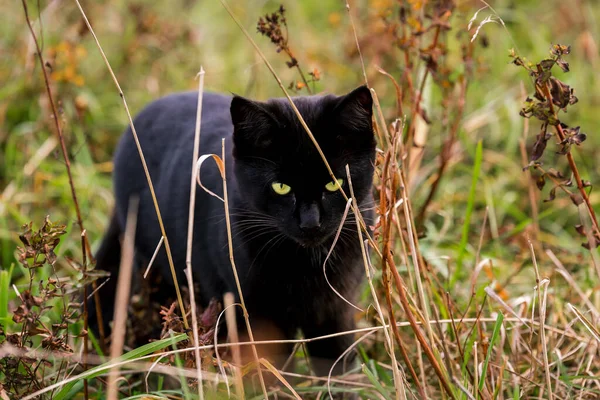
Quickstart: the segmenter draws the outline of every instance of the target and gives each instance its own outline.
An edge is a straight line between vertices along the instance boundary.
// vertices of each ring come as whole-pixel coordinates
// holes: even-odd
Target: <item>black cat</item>
[[[272,99],[263,103],[242,98],[206,93],[203,99],[200,154],[212,153],[221,154],[221,139],[225,138],[228,185],[235,260],[255,339],[294,338],[299,330],[308,338],[354,329],[353,309],[338,296],[326,282],[322,266],[342,219],[346,203],[313,144],[286,99]],[[186,282],[184,274],[193,141],[197,102],[197,93],[181,93],[165,97],[149,105],[134,121],[155,188],[180,283]],[[345,192],[349,195],[345,166],[349,164],[355,196],[367,224],[372,221],[372,181],[374,169],[375,143],[372,125],[372,99],[368,87],[362,86],[343,96],[326,95],[294,98],[294,102],[314,135]],[[135,244],[137,257],[144,263],[150,259],[161,236],[154,207],[132,134],[128,129],[119,143],[114,160],[115,215],[97,255],[97,268],[110,271],[114,277],[101,290],[103,320],[112,319],[114,294],[120,255],[120,236],[124,230],[128,204],[131,196],[139,196],[139,209]],[[223,202],[197,188],[193,243],[193,275],[200,288],[200,302],[205,305],[213,298],[221,299],[226,291],[237,293],[228,252]],[[356,300],[364,269],[354,216],[350,213],[334,251],[327,262],[327,276],[332,286],[351,302]],[[307,343],[315,373],[326,376],[332,364],[353,341],[352,334]],[[222,194],[222,179],[215,165],[207,161],[201,172],[202,183],[216,194]],[[157,257],[154,269],[159,269],[167,282],[172,281],[164,248]]]

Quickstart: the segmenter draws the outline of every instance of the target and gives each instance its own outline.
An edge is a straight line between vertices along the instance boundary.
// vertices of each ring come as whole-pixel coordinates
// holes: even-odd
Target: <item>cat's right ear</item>
[[[266,148],[271,142],[270,132],[275,120],[271,113],[268,110],[266,104],[250,100],[240,96],[235,95],[232,100],[230,108],[231,117],[234,127],[234,141],[237,146],[251,146],[255,148]]]

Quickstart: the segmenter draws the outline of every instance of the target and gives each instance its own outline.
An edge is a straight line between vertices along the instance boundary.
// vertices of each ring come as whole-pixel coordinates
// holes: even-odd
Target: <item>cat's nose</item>
[[[313,230],[320,227],[320,213],[318,205],[315,203],[308,205],[302,205],[300,208],[300,220],[299,227],[305,231],[309,230]]]

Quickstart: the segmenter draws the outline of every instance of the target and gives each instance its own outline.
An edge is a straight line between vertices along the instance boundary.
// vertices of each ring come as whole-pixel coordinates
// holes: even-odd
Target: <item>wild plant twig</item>
[[[359,43],[356,29],[351,12],[349,1],[350,0],[346,0],[345,4],[346,10],[348,14],[349,20],[352,28],[354,39],[359,56],[361,64],[363,76],[366,85],[368,86],[368,82],[366,70],[364,61],[361,49]]]
[[[402,101],[403,101],[403,94],[402,89],[394,77],[389,73],[380,67],[376,65],[375,68],[378,72],[384,75],[389,78],[394,86],[396,93],[396,106],[397,112],[396,118],[403,118],[404,116]]]
[[[473,387],[475,391],[479,386],[479,378],[478,347],[478,342],[474,340],[473,347],[474,369],[474,382]],[[477,391],[475,394],[475,399],[479,399]]]
[[[383,255],[388,258],[387,259],[394,278],[400,299],[401,304],[412,328],[427,357],[432,365],[439,380],[447,394],[451,399],[456,400],[455,396],[448,381],[447,375],[445,373],[438,362],[436,357],[419,328],[408,300],[403,281],[398,272],[391,254],[388,253]]]
[[[334,369],[337,364],[356,346],[370,335],[376,332],[376,330],[372,329],[366,333],[356,340],[335,360],[330,369],[328,373],[327,380],[327,387],[330,400],[333,399],[331,388],[331,377]]]
[[[407,134],[405,142],[406,146],[407,154],[407,160],[410,160],[411,149],[413,144],[415,129],[415,123],[417,118],[417,114],[421,113],[421,106],[422,94],[424,90],[427,79],[430,71],[430,67],[427,67],[424,72],[421,81],[411,113],[412,119],[411,117],[410,123],[407,130]],[[434,37],[431,48],[436,48],[439,37],[440,31],[440,26],[438,25],[435,32]]]
[[[534,237],[534,241],[538,238],[540,233],[539,220],[539,214],[535,186],[531,172],[528,169],[526,176],[528,180],[528,190],[533,223]],[[521,160],[523,165],[528,165],[528,160],[526,148],[526,143],[529,132],[529,119],[524,119],[523,126],[523,131],[522,138],[519,142],[519,146],[521,154]],[[521,81],[521,97],[526,99],[527,95],[524,84]]]
[[[349,305],[355,309],[360,312],[364,312],[363,309],[354,304],[338,291],[331,283],[328,278],[326,269],[328,261],[336,246],[341,234],[342,230],[345,226],[347,217],[352,203],[356,199],[352,198],[347,202],[340,222],[332,243],[326,256],[322,264],[323,274],[326,282],[331,290],[342,300]],[[348,181],[350,182],[350,178]]]
[[[264,20],[262,16],[258,21],[257,28],[258,32],[270,39],[272,43],[276,45],[278,53],[282,52],[286,54],[290,60],[286,62],[288,68],[296,68],[308,93],[312,94],[309,84],[298,61],[288,43],[289,39],[289,32],[287,22],[285,15],[285,9],[283,5],[281,5],[274,13],[265,15]],[[285,35],[281,30],[281,23],[285,29]],[[297,90],[302,87],[297,86]],[[313,76],[313,84],[314,80],[315,76]],[[290,87],[292,87],[293,81]]]
[[[184,325],[186,329],[189,329],[187,318],[181,295],[171,251],[165,228],[152,181],[133,121],[126,99],[114,72],[86,15],[81,5],[79,0],[75,1],[90,32],[93,37],[103,59],[106,65],[121,98],[129,121],[129,125],[139,154],[147,181],[149,189],[153,202],[159,225],[164,242],[165,249],[176,292],[178,302]]]
[[[83,224],[80,208],[73,180],[71,169],[71,165],[62,130],[59,117],[50,86],[49,78],[46,69],[46,64],[44,59],[36,36],[31,23],[29,16],[28,8],[26,0],[22,0],[26,22],[36,47],[36,53],[38,57],[43,75],[48,98],[52,112],[57,135],[58,135],[62,153],[68,177],[71,194],[74,204],[78,223],[81,233],[85,231]],[[85,238],[86,250],[90,259],[93,259],[88,240],[86,235]]]
[[[110,352],[110,356],[112,360],[116,359],[122,354],[125,338],[127,319],[127,314],[131,285],[131,278],[133,266],[135,235],[136,230],[139,198],[133,196],[129,202],[126,226],[119,271],[118,281],[116,290],[114,315],[113,319],[114,323]],[[107,397],[108,400],[116,400],[118,392],[117,378],[119,366],[110,369],[112,370],[108,380]]]
[[[398,178],[398,184],[403,200],[403,210],[407,229],[408,243],[410,248],[413,267],[419,301],[423,310],[425,322],[425,327],[432,345],[434,344],[433,335],[433,331],[430,324],[428,304],[426,299],[422,281],[422,276],[425,272],[424,264],[422,259],[414,224],[414,220],[408,195],[407,179],[405,173],[405,169],[400,169],[394,165],[392,171]]]
[[[452,310],[452,306],[450,297],[448,292],[446,292],[445,295],[447,301],[448,309],[450,316],[452,331],[455,337],[455,341],[461,360],[465,360],[465,354],[462,346],[460,342],[460,336],[457,327],[455,323],[455,319]],[[475,379],[470,369],[466,368],[467,373],[472,381],[475,382]],[[452,380],[456,383],[454,376]],[[474,386],[477,387],[477,385]]]
[[[100,339],[99,344],[101,349],[104,354],[107,354],[106,345],[106,335],[104,329],[104,325],[100,299],[99,290],[108,280],[106,280],[99,286],[96,279],[92,283],[92,288],[93,290],[91,296],[93,296],[95,306],[96,310],[96,322],[98,325],[98,331]],[[86,296],[85,301],[90,300]]]
[[[84,330],[86,333],[83,338],[84,345],[83,350],[83,361],[82,366],[84,371],[86,371],[88,367],[87,362],[89,347],[88,343],[89,339],[89,335],[87,333],[89,328],[88,325],[88,285],[84,285],[83,289],[84,293],[83,300],[83,320]],[[86,237],[86,231],[84,230],[81,234],[82,258],[82,264],[83,280],[87,279],[87,263],[85,239]],[[89,398],[88,391],[88,381],[86,378],[84,381],[84,399],[86,400]]]
[[[594,210],[592,206],[587,192],[577,167],[571,151],[569,149],[566,154],[569,165],[575,179],[579,192],[585,203],[593,224],[595,230],[600,236],[600,227]],[[548,103],[550,111],[556,120],[559,120],[553,104],[553,99],[547,82],[540,87]],[[566,136],[561,125],[557,124],[555,128],[561,142],[565,140]]]
[[[410,222],[412,218],[403,170],[398,167],[396,161],[392,163],[390,157],[391,172],[392,176],[389,178],[393,183],[392,192],[395,192],[399,187],[402,194],[402,204],[406,222],[414,268],[417,275],[417,286],[420,297],[420,302],[425,312],[424,324],[428,333],[430,341],[433,346],[433,332],[430,325],[429,316],[420,277],[421,272],[419,265],[422,261],[420,257],[414,224]],[[451,387],[432,350],[422,335],[416,324],[416,320],[409,305],[408,298],[403,285],[403,281],[399,274],[392,256],[391,250],[383,251],[382,256],[385,260],[394,278],[400,299],[401,304],[406,314],[411,322],[411,326],[438,376],[449,396],[454,397]],[[393,139],[395,153],[392,154],[395,161],[398,150],[396,146],[401,144],[401,139],[397,134]],[[378,125],[378,129],[383,129],[384,135],[389,136],[386,124]]]
[[[235,299],[233,293],[229,292],[224,294],[224,308],[223,312],[225,313],[227,330],[229,339],[229,343],[234,344],[231,348],[232,356],[235,364],[234,373],[235,378],[234,381],[236,392],[240,399],[245,398],[244,391],[241,368],[243,367],[240,348],[237,344],[239,340],[236,316],[234,305],[241,305],[238,303],[234,303]],[[217,334],[215,329],[215,338]],[[217,343],[216,338],[214,343]]]
[[[187,244],[186,251],[186,274],[189,291],[192,323],[193,339],[193,344],[199,344],[198,324],[196,310],[195,292],[193,282],[192,259],[193,236],[195,207],[196,203],[196,175],[198,170],[196,166],[199,151],[202,109],[204,78],[205,73],[201,65],[200,70],[197,76],[199,79],[196,120],[193,147],[192,167],[191,172],[190,194],[188,220]],[[198,391],[200,400],[204,400],[204,394],[202,382],[202,372],[200,352],[197,348],[195,352]]]
[[[233,248],[231,226],[229,207],[225,161],[225,139],[222,139],[222,154],[221,158],[223,165],[222,171],[223,189],[223,194],[226,222],[227,234],[229,253],[229,257],[237,288],[249,338],[251,342],[254,342],[254,338],[248,314],[243,295],[240,281],[238,275],[233,252]],[[252,350],[258,372],[261,387],[266,400],[268,400],[268,394],[260,366],[260,362],[257,350],[255,345],[252,345]]]
[[[293,397],[297,400],[303,400],[294,389],[292,386],[282,375],[267,359],[261,358],[260,363],[270,372],[291,392]]]
[[[566,195],[571,196],[572,192],[568,189],[566,188],[564,183],[559,181],[553,174],[549,173],[543,168],[539,165],[535,165],[534,168],[540,170],[544,176],[546,176],[555,184],[555,188],[558,188],[562,190]]]
[[[387,149],[390,149],[393,145],[391,137],[387,128],[385,119],[379,101],[378,96],[375,90],[372,87],[370,90],[373,100],[374,107],[376,112],[374,119],[377,128],[376,131],[378,135],[380,146],[387,146]]]
[[[358,218],[355,218],[357,228],[359,243],[361,250],[366,276],[373,299],[375,303],[375,307],[381,321],[385,323],[385,320],[372,279],[368,258],[366,251],[366,244],[363,238]],[[384,330],[384,334],[390,354],[392,365],[394,379],[394,383],[396,391],[396,398],[406,399],[406,395],[403,380],[403,375],[398,367],[391,336],[387,330]],[[420,385],[405,348],[400,338],[397,327],[395,325],[396,321],[393,312],[393,307],[390,298],[388,304],[390,315],[390,324],[399,345],[401,352],[410,371],[413,376],[414,381],[421,394],[424,394]],[[349,166],[346,164],[346,173],[352,200],[356,203]],[[390,296],[389,283],[385,288],[387,297],[391,297]],[[386,271],[383,270],[384,281],[386,279]]]
[[[164,242],[164,236],[161,236],[161,237],[149,262],[143,275],[143,278],[146,279],[157,256]]]
[[[419,393],[422,398],[427,398],[421,385],[420,380],[410,360],[408,353],[402,340],[397,326],[392,323],[392,330],[402,356],[407,366]],[[395,322],[396,318],[394,314],[394,309],[391,296],[391,291],[388,275],[388,267],[386,258],[382,258],[382,279],[386,297],[386,301],[391,321]],[[390,244],[391,224],[385,218],[381,218],[381,230],[383,233],[383,253],[386,254],[390,251]],[[389,165],[392,152],[388,151],[382,168],[382,175],[381,179],[382,185],[386,185],[389,180],[394,178],[388,178]],[[388,209],[386,195],[382,189],[380,196],[380,211],[383,215]],[[395,190],[389,191],[393,195],[391,203],[393,207],[395,203]]]
[[[553,399],[552,383],[550,373],[545,327],[546,311],[547,287],[549,283],[548,279],[541,280],[534,249],[530,239],[527,238],[528,245],[530,249],[536,278],[536,289],[539,306],[539,315],[540,337],[542,349],[541,348],[543,358],[546,382],[548,392],[549,400]]]
[[[591,302],[589,298],[589,294],[585,294],[575,279],[571,274],[565,267],[552,250],[546,249],[546,253],[550,259],[554,264],[556,266],[556,270],[565,280],[577,294],[588,308],[593,315],[594,319],[600,319],[600,313],[596,306]]]

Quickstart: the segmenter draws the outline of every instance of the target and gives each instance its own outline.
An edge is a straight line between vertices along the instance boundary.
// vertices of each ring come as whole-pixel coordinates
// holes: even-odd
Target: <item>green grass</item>
[[[512,65],[507,53],[511,47],[533,62],[546,57],[551,43],[572,44],[569,74],[555,74],[575,89],[579,102],[560,118],[588,134],[586,142],[572,150],[580,173],[593,184],[590,199],[600,213],[600,164],[598,160],[600,115],[597,111],[600,101],[600,55],[600,3],[590,0],[575,1],[497,0],[492,5],[504,22],[484,25],[475,41],[472,62],[466,67],[460,49],[469,42],[467,24],[481,3],[460,1],[448,24],[453,29],[440,37],[448,50],[442,61],[452,81],[471,70],[452,156],[421,228],[419,246],[427,267],[423,280],[434,318],[470,318],[469,322],[434,326],[436,353],[443,354],[443,367],[477,397],[470,374],[479,367],[484,398],[518,398],[520,389],[525,396],[549,398],[543,387],[544,371],[531,356],[541,361],[538,325],[532,335],[482,290],[489,285],[524,319],[531,317],[535,279],[526,237],[533,239],[541,276],[550,279],[547,316],[549,354],[557,397],[598,395],[590,377],[600,375],[597,357],[577,349],[580,340],[594,341],[588,330],[565,307],[569,302],[597,324],[598,276],[574,226],[581,223],[577,208],[560,191],[553,202],[542,202],[548,195],[549,185],[533,199],[538,209],[539,236],[535,234],[528,182],[519,148],[525,120],[519,116],[524,91],[531,96],[534,86],[525,71]],[[16,334],[22,326],[11,318],[22,303],[12,285],[22,294],[30,285],[29,273],[16,259],[21,226],[32,221],[38,229],[46,215],[68,227],[56,251],[58,275],[75,285],[80,276],[68,260],[81,261],[81,242],[68,181],[45,92],[40,66],[33,52],[20,1],[0,3],[0,13],[12,24],[0,24],[0,279],[0,325],[5,334]],[[203,65],[207,90],[265,99],[283,94],[246,39],[217,1],[191,2],[180,0],[168,2],[108,0],[83,3],[134,114],[150,101],[171,92],[196,89],[195,75]],[[57,100],[84,224],[93,249],[97,248],[110,218],[113,202],[111,183],[112,154],[128,119],[91,35],[84,28],[75,2],[41,2],[43,24],[33,26],[43,38],[43,54],[51,66],[53,94]],[[344,1],[285,1],[291,45],[305,73],[317,67],[322,76],[316,87],[317,92],[343,93],[363,82],[362,71]],[[395,0],[363,0],[350,2],[370,85],[376,90],[388,124],[396,118],[396,92],[389,79],[375,70],[378,65],[394,76],[405,91],[404,111],[409,125],[412,119],[403,54],[384,30],[386,21],[397,21],[398,11],[385,12]],[[420,209],[436,176],[439,156],[457,112],[458,90],[443,91],[429,76],[422,101],[430,121],[422,161],[408,183],[413,211]],[[347,379],[367,384],[360,397],[395,396],[392,370],[382,331],[360,344],[362,370]],[[258,17],[276,9],[278,1],[231,1],[232,8],[274,66],[285,85],[299,78],[267,39],[254,33]],[[400,333],[432,399],[441,396],[441,388],[410,327],[401,326]],[[37,379],[43,387],[67,377],[73,363],[57,356]],[[401,246],[402,236],[394,229],[395,261],[411,295],[417,298]],[[310,399],[327,390],[326,382],[299,378],[293,385],[302,396]],[[175,384],[161,375],[157,396],[180,395],[196,390],[175,379]],[[557,155],[552,138],[543,157],[544,168],[553,167],[570,176],[564,156]],[[132,399],[144,395],[143,374],[127,374],[122,387]],[[546,251],[551,249],[587,297],[583,299],[556,270]],[[49,327],[61,318],[63,296],[50,300],[42,322]],[[54,271],[47,265],[34,272],[33,296],[42,295],[37,283],[54,278]],[[54,398],[82,397],[81,379],[55,393]],[[102,398],[106,387],[95,375],[90,375],[90,398]],[[526,141],[528,154],[541,126],[531,118]],[[362,327],[382,324],[371,310],[357,317]],[[373,255],[375,288],[384,295],[379,261]],[[418,85],[425,65],[416,58],[410,75]],[[215,399],[226,395],[225,385],[204,385]],[[83,341],[73,333],[82,326],[73,323],[71,344],[78,355]],[[493,260],[493,268],[475,271],[476,258]],[[361,306],[367,310],[372,301],[369,290],[362,291]],[[473,342],[487,343],[477,348],[480,366],[473,366]],[[398,323],[407,320],[393,292]],[[37,2],[27,1],[33,21],[38,19]],[[432,32],[426,33],[418,47],[425,48],[432,43]],[[497,313],[499,321],[473,323],[473,317],[489,318]],[[304,357],[297,356],[298,370],[309,373]],[[57,79],[71,67],[74,71],[73,79]],[[174,359],[164,361],[181,370],[186,369]],[[143,346],[126,355],[139,359]],[[475,25],[491,14],[483,9]],[[453,387],[458,398],[467,398],[457,386]],[[332,391],[343,391],[344,384],[333,384]],[[516,371],[508,372],[503,356]],[[483,224],[486,207],[488,211],[487,224]],[[502,390],[493,393],[501,380]],[[405,369],[395,345],[397,358]]]
[[[450,282],[450,286],[453,286],[456,282],[463,274],[462,267],[463,269],[463,260],[467,249],[466,249],[469,237],[470,224],[478,186],[483,154],[483,144],[481,139],[477,144],[473,169],[471,185],[468,199],[459,247],[459,251],[456,262],[456,268]]]
[[[179,335],[153,342],[139,347],[109,362],[90,369],[73,380],[65,385],[55,394],[54,398],[60,400],[67,399],[72,397],[72,390],[75,385],[79,385],[82,386],[83,378],[92,379],[108,372],[111,368],[113,364],[130,361],[134,361],[158,351],[166,349],[171,346],[175,347],[177,343],[187,339],[187,335],[180,334]]]
[[[10,321],[12,318],[8,303],[9,295],[11,291],[10,283],[13,269],[13,265],[11,265],[9,269],[3,270],[0,271],[0,322],[4,327],[8,328],[10,325]]]

